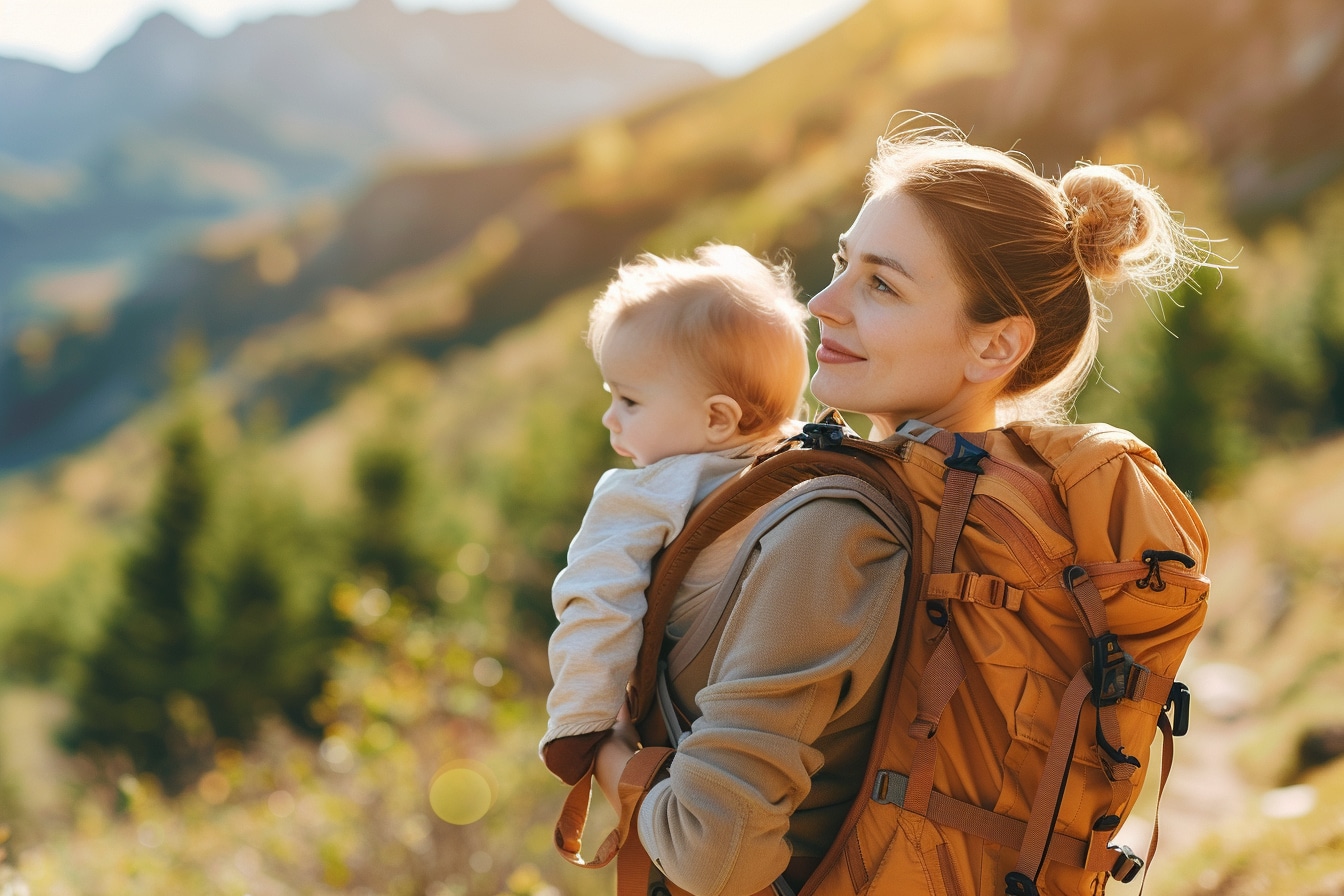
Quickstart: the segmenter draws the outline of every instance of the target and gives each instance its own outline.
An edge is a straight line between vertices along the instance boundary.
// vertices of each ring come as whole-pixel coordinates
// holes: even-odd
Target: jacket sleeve
[[[556,577],[551,596],[559,623],[549,642],[549,662],[554,684],[547,703],[549,723],[540,748],[557,738],[585,735],[611,728],[642,639],[642,624],[652,561],[657,552],[678,533],[696,497],[700,455],[679,455],[638,470],[610,470],[600,479],[579,531],[570,546],[567,567]]]
[[[906,553],[894,536],[857,502],[832,498],[816,500],[795,510],[761,540],[745,572],[705,688],[696,696],[702,715],[672,761],[669,777],[650,790],[639,813],[639,834],[651,857],[670,879],[697,896],[732,896],[757,892],[783,872],[792,854],[787,840],[790,816],[809,792],[811,776],[822,767],[822,756],[812,745],[829,723],[854,705],[882,676],[899,619]]]

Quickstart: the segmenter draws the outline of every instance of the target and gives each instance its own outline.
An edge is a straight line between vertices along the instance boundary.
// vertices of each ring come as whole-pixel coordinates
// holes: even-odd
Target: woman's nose
[[[840,297],[840,278],[837,278],[815,295],[808,303],[808,310],[816,318],[834,323],[838,322],[843,313]]]

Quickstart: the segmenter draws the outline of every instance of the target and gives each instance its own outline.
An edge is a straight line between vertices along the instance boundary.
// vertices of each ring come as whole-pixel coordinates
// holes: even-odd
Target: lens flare
[[[436,775],[431,785],[429,795],[431,807],[437,816],[448,823],[459,825],[468,825],[480,820],[494,804],[498,791],[498,785],[495,777],[488,767],[478,762],[463,760],[447,764]]]

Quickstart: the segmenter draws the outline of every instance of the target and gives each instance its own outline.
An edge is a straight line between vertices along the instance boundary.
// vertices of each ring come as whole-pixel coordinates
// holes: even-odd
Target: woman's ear
[[[743,415],[742,409],[736,400],[726,394],[715,394],[706,399],[705,406],[707,417],[707,439],[712,444],[726,443],[738,435],[738,427]]]
[[[992,382],[1000,378],[1011,375],[1026,357],[1034,344],[1035,328],[1030,318],[1025,316],[1013,316],[985,325],[977,325],[970,337],[971,356],[967,364],[965,375],[969,381],[979,383]]]

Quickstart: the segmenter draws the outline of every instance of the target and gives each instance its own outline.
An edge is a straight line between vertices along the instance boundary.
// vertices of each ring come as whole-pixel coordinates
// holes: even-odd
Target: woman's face
[[[821,342],[816,352],[818,368],[811,382],[812,393],[824,404],[865,414],[875,423],[874,438],[887,435],[909,418],[955,430],[988,429],[994,425],[992,395],[967,376],[974,358],[962,312],[965,298],[940,240],[914,201],[899,191],[868,200],[849,230],[840,236],[833,282],[811,300],[808,307],[820,323]]]

